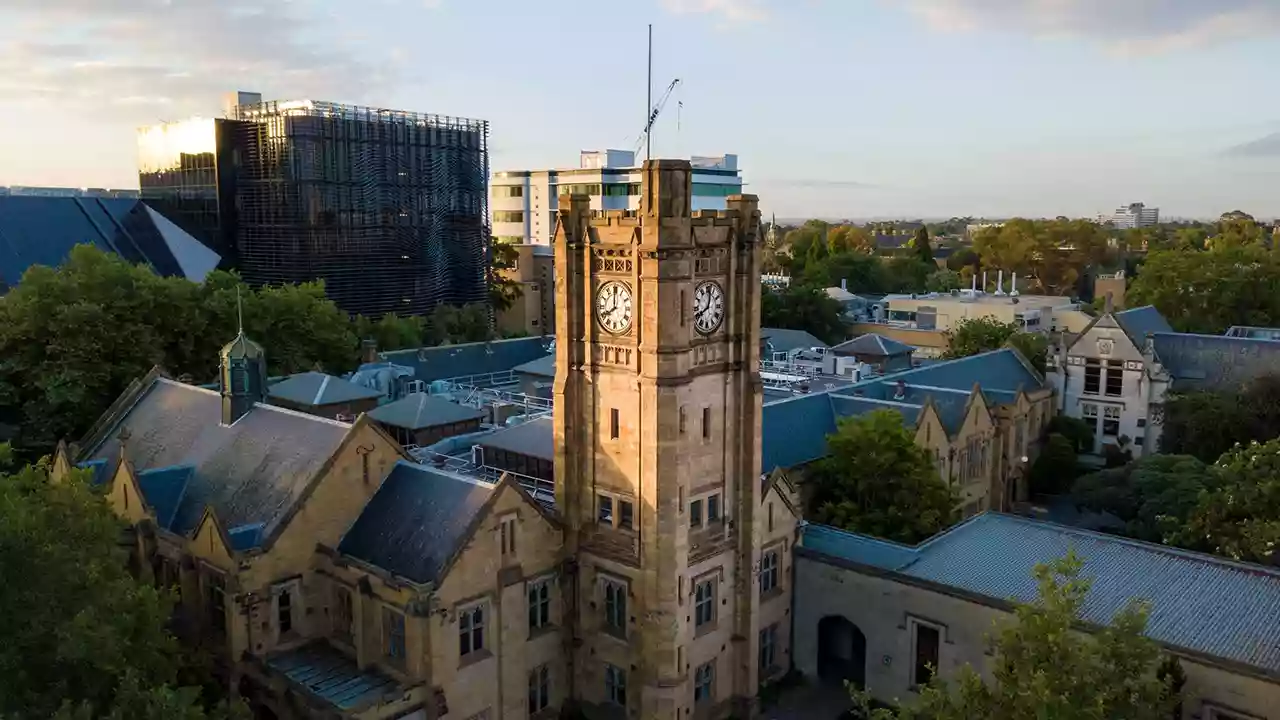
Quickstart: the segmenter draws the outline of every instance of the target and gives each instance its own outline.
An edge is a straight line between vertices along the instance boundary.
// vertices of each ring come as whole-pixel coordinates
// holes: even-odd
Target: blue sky
[[[783,217],[905,217],[967,215],[1086,216],[1137,200],[1160,206],[1166,215],[1209,216],[1238,207],[1259,216],[1280,216],[1280,96],[1273,79],[1280,62],[1280,0],[543,0],[5,0],[0,11],[0,184],[136,186],[135,126],[218,111],[225,89],[257,90],[272,98],[308,97],[489,119],[494,170],[575,165],[579,149],[632,146],[645,120],[645,25],[655,24],[654,95],[676,76],[684,81],[655,129],[655,155],[738,153],[749,190],[760,195],[763,209]]]

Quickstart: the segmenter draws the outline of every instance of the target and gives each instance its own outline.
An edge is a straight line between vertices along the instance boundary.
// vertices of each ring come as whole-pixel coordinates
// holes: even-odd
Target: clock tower
[[[555,239],[556,287],[555,469],[557,510],[563,521],[566,554],[565,597],[569,700],[591,717],[662,718],[747,716],[758,689],[759,591],[763,516],[760,458],[761,387],[759,373],[760,244],[757,199],[749,195],[730,196],[725,211],[690,211],[692,169],[688,161],[654,160],[644,163],[638,218],[617,209],[593,218],[587,196],[562,196]]]

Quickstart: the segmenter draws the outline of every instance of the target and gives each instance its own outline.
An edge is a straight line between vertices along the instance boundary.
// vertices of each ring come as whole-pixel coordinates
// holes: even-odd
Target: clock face
[[[724,296],[722,288],[716,282],[709,281],[699,284],[695,291],[693,301],[694,322],[695,330],[704,335],[710,334],[720,327],[724,318]]]
[[[607,331],[614,334],[621,334],[631,327],[633,312],[631,290],[624,284],[617,281],[609,281],[600,286],[596,295],[596,312],[599,324]]]

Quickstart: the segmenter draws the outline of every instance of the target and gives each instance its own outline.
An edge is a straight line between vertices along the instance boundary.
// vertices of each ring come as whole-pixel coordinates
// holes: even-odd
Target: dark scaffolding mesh
[[[329,297],[347,312],[376,316],[384,313],[423,314],[441,303],[483,302],[486,298],[485,273],[489,239],[487,214],[488,122],[316,102],[286,103],[270,102],[236,108],[242,134],[237,241],[241,271],[248,282],[260,285],[323,279]]]

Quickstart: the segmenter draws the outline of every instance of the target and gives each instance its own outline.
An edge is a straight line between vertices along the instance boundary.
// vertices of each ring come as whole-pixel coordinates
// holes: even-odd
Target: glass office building
[[[374,317],[385,313],[424,314],[442,302],[456,304],[485,301],[489,234],[487,214],[488,125],[480,121],[311,101],[243,103],[229,109],[229,119],[191,121],[142,130],[140,137],[141,182],[145,196],[180,225],[216,249],[221,243],[246,281],[258,285],[324,280],[328,296],[346,311]]]

